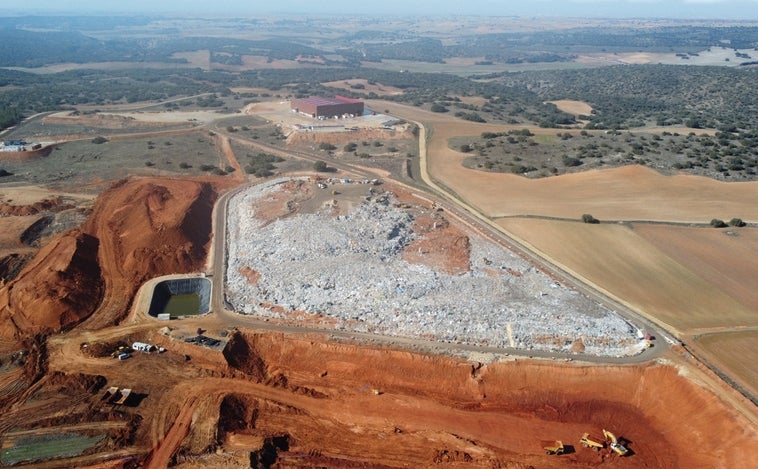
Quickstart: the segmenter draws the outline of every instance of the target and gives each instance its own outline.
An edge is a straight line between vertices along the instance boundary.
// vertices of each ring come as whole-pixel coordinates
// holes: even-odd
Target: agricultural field
[[[707,358],[724,369],[729,370],[729,376],[734,376],[738,384],[754,395],[758,395],[758,371],[754,365],[758,359],[758,333],[751,331],[741,331],[707,334],[695,337],[695,343],[707,353]]]
[[[720,272],[697,269],[695,262],[706,263],[706,259],[693,254],[689,266],[680,263],[681,257],[669,253],[669,247],[657,247],[637,232],[638,224],[621,224],[611,223],[589,224],[581,222],[517,218],[505,218],[497,221],[506,231],[523,240],[556,262],[627,303],[635,309],[660,320],[681,332],[699,328],[749,326],[758,326],[758,319],[750,302],[745,302],[745,295],[737,297],[721,287],[720,283],[743,279],[741,271],[735,272],[723,279]],[[723,244],[718,252],[737,266],[742,262],[744,251],[725,249]],[[684,247],[671,246],[675,249],[694,249],[683,236],[679,241]],[[696,237],[700,231],[716,230],[712,228],[687,228]],[[748,232],[746,237],[755,237],[755,229],[740,229],[740,233]],[[725,241],[732,239],[718,231]],[[712,252],[719,248],[714,246]]]
[[[69,458],[78,456],[85,451],[97,446],[105,437],[104,435],[88,436],[69,433],[34,436],[14,438],[5,438],[2,443],[2,451],[0,455],[0,465],[9,466],[24,463],[43,461],[52,457]]]

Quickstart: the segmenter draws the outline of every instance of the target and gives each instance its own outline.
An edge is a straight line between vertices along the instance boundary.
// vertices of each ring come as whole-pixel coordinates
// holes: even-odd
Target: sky
[[[113,13],[144,14],[177,14],[199,16],[236,16],[285,13],[371,15],[390,14],[401,15],[445,15],[573,17],[651,18],[720,19],[758,20],[758,0],[463,0],[378,0],[372,1],[348,0],[125,0],[25,0],[10,6],[0,6],[0,14],[69,14],[76,13],[109,14]]]

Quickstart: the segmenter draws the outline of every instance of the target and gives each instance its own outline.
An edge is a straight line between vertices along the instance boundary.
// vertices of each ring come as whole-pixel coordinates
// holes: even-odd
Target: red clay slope
[[[212,182],[153,178],[121,181],[99,197],[89,220],[82,230],[65,234],[42,249],[16,279],[0,290],[0,336],[5,337],[68,329],[96,313],[87,323],[87,328],[98,328],[115,323],[125,315],[134,293],[145,280],[165,274],[194,272],[203,268],[211,235],[211,216],[217,193]],[[230,182],[218,181],[224,187]]]
[[[247,373],[252,381],[287,388],[313,398],[310,405],[275,414],[269,419],[260,414],[253,433],[264,436],[289,434],[292,454],[313,453],[355,462],[360,461],[400,467],[402,461],[414,467],[430,467],[438,456],[468,454],[472,459],[464,467],[492,467],[495,462],[506,468],[514,463],[537,467],[618,467],[627,468],[742,467],[753,458],[758,436],[756,428],[710,391],[694,383],[673,366],[658,364],[615,366],[560,364],[553,362],[515,361],[478,366],[445,356],[429,356],[408,352],[372,349],[276,334],[259,334],[248,332],[233,336],[224,354],[230,365]],[[635,453],[623,459],[606,451],[599,454],[578,445],[583,431],[601,435],[604,428],[629,441],[628,447]],[[545,455],[539,443],[543,439],[560,439],[576,451],[559,457]],[[325,429],[336,426],[353,430],[346,434],[329,436]]]
[[[0,331],[3,337],[10,338],[19,333],[23,335],[31,335],[42,332],[56,332],[70,327],[80,322],[93,312],[101,300],[104,286],[97,260],[98,240],[94,237],[78,231],[72,231],[63,235],[43,248],[23,270],[16,279],[0,290],[0,317],[2,317]]]
[[[97,314],[86,324],[86,328],[100,328],[113,323],[125,315],[134,293],[144,281],[157,276],[178,273],[186,273],[202,270],[212,234],[211,214],[218,193],[210,182],[162,178],[145,178],[123,181],[101,195],[84,229],[102,241],[99,259],[106,283],[106,296]]]

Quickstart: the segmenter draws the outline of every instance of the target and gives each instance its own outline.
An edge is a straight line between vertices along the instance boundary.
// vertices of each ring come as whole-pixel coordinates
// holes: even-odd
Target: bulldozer
[[[618,441],[615,435],[607,430],[603,429],[603,434],[606,439],[609,443],[610,448],[620,456],[624,456],[628,453],[628,449],[620,443]]]
[[[552,441],[542,441],[541,443],[543,447],[547,454],[552,455],[559,455],[564,453],[565,449],[562,441],[558,440]]]
[[[582,446],[590,448],[596,451],[599,451],[605,447],[605,443],[594,437],[590,437],[589,433],[584,433],[580,439],[580,443]]]

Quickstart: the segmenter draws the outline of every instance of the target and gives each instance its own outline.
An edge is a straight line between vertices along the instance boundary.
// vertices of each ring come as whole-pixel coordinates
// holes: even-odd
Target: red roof
[[[361,103],[361,100],[349,98],[337,95],[335,98],[311,97],[300,99],[294,101],[299,102],[306,103],[317,106],[332,105],[336,105],[349,103],[354,104]]]

